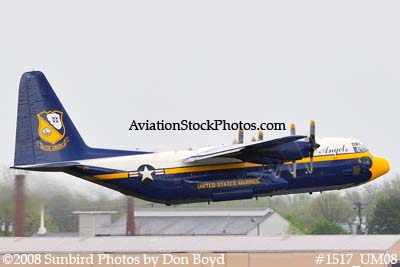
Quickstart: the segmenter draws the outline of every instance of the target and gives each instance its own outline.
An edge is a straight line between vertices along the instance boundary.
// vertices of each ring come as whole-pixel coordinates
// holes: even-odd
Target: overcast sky
[[[35,69],[44,72],[87,143],[97,147],[132,149],[173,148],[230,143],[236,132],[140,132],[128,131],[131,121],[159,120],[178,121],[184,119],[199,121],[211,119],[296,123],[298,132],[308,134],[309,119],[316,120],[318,137],[353,137],[365,143],[373,154],[387,158],[393,167],[387,178],[399,172],[398,139],[400,135],[398,112],[400,93],[400,1],[132,1],[8,1],[0,0],[0,39],[1,137],[0,163],[12,166],[14,150],[18,86],[21,73]],[[281,136],[288,132],[266,132],[266,139]],[[77,182],[77,178],[64,178]]]

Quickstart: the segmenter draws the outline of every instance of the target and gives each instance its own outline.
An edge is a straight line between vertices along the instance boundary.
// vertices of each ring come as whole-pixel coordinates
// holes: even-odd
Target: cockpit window
[[[352,145],[355,153],[358,153],[367,152],[368,150],[366,146],[358,142],[352,142]]]

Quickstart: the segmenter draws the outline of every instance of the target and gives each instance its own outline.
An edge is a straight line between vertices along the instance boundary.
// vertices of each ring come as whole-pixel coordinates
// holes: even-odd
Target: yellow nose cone
[[[370,169],[372,175],[370,179],[371,180],[373,180],[387,173],[390,169],[389,163],[386,159],[377,157],[374,157],[372,160],[372,166]]]

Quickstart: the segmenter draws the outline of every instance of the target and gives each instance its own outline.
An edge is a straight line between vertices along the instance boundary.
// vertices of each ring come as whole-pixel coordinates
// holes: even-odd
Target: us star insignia
[[[150,181],[154,181],[157,175],[162,175],[164,174],[164,170],[162,169],[155,169],[153,166],[146,164],[142,165],[138,167],[137,171],[129,172],[129,177],[137,177],[139,178],[141,182]]]

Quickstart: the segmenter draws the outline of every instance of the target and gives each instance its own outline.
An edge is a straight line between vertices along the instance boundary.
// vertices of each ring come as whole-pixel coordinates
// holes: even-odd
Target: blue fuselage
[[[262,165],[246,163],[234,163],[177,168],[164,169],[162,175],[156,175],[153,180],[142,181],[136,177],[129,177],[110,179],[90,179],[91,181],[127,194],[147,200],[167,204],[173,204],[214,201],[222,201],[240,199],[249,199],[255,197],[340,189],[358,185],[369,181],[372,177],[371,169],[372,165],[372,156],[368,153],[355,154],[337,159],[333,156],[315,157],[313,172],[310,172],[309,160],[297,162],[297,174],[295,178],[292,171],[292,164]],[[87,175],[89,170],[84,173],[73,172],[72,174],[87,179],[91,177]]]

